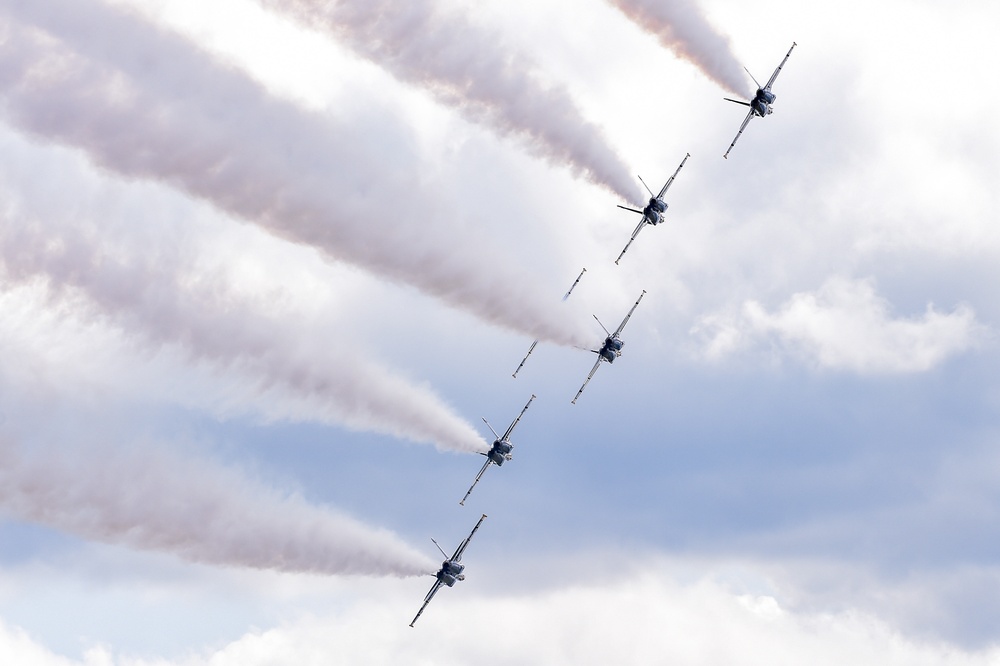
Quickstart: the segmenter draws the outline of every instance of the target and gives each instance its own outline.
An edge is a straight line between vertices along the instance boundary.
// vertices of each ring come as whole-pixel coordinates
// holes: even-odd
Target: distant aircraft
[[[724,100],[751,107],[740,128],[738,133],[724,155],[726,159],[740,137],[749,122],[755,115],[763,117],[774,112],[771,106],[776,100],[776,95],[771,92],[771,87],[797,43],[793,42],[792,46],[765,86],[761,87],[748,69],[747,72],[759,87],[753,100],[746,101],[724,98]]]
[[[617,207],[630,211],[641,214],[642,218],[628,242],[614,263],[618,265],[620,260],[643,227],[647,225],[656,225],[663,221],[663,215],[668,207],[667,203],[663,201],[663,197],[675,178],[690,156],[689,152],[682,161],[675,173],[668,179],[658,194],[654,195],[639,175],[639,178],[651,196],[647,205],[641,210],[621,205]]]
[[[435,575],[437,579],[428,593],[425,597],[423,604],[409,626],[412,627],[442,585],[453,587],[457,581],[465,580],[464,565],[460,563],[462,555],[474,535],[487,515],[483,514],[468,537],[460,543],[454,554],[449,558],[434,538],[432,541],[446,558],[441,568]]]
[[[519,371],[520,371],[540,340],[535,339],[531,344],[527,353],[517,368],[512,375],[512,377],[516,378]],[[581,272],[565,295],[562,297],[562,301],[566,301],[571,294],[573,290],[579,282],[587,269],[583,268]]]
[[[597,320],[608,336],[600,350],[590,350],[599,356],[586,380],[572,401],[574,405],[600,366],[601,362],[613,363],[616,358],[621,356],[624,343],[619,337],[625,326],[646,292],[644,289],[639,297],[614,333],[610,333],[599,320]],[[593,318],[597,319],[596,314]]]
[[[499,466],[512,459],[512,452],[513,445],[509,440],[514,429],[536,396],[532,394],[528,402],[517,417],[510,425],[501,438],[484,417],[483,420],[493,433],[496,438],[488,453],[480,453],[488,458],[486,460],[471,486],[460,503],[462,506],[488,467],[492,464]]]

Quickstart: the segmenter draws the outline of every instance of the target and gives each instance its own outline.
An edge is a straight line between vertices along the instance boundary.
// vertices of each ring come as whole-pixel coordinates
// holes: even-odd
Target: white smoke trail
[[[341,334],[317,344],[299,331],[300,318],[283,313],[268,317],[260,312],[260,306],[233,292],[226,276],[202,272],[193,266],[210,249],[170,234],[143,233],[129,243],[122,244],[121,224],[113,218],[123,213],[107,202],[120,193],[113,188],[89,193],[78,179],[77,190],[64,202],[37,202],[49,193],[32,193],[28,182],[40,171],[58,182],[68,180],[51,159],[34,165],[29,173],[12,173],[7,161],[0,159],[0,273],[8,282],[44,277],[56,294],[65,289],[83,293],[112,322],[154,344],[179,344],[191,357],[218,365],[233,366],[257,380],[260,394],[272,387],[312,406],[311,419],[433,444],[444,450],[483,451],[488,447],[474,428],[458,416],[426,386],[413,385],[370,360],[354,345],[337,342],[348,335]],[[44,221],[30,212],[44,207]],[[148,225],[156,218],[151,213],[143,222]],[[6,151],[12,147],[9,142],[0,141]]]
[[[296,495],[282,494],[207,460],[184,458],[138,443],[122,446],[67,444],[57,445],[36,441],[16,445],[6,434],[0,434],[0,506],[5,512],[95,541],[173,554],[191,562],[308,573],[414,576],[433,571],[435,564],[386,530],[372,528],[330,509],[311,504]]]
[[[737,95],[747,96],[747,80],[742,67],[731,51],[728,38],[719,33],[708,21],[697,6],[696,0],[607,0],[631,20],[658,38],[663,45],[696,66],[704,73],[725,89]]]
[[[240,73],[215,61],[186,41],[163,32],[133,16],[86,0],[52,0],[43,4],[0,0],[0,11],[15,19],[0,28],[0,91],[3,117],[22,130],[83,149],[91,160],[116,173],[159,180],[292,241],[318,247],[330,258],[351,262],[387,278],[406,282],[497,325],[560,344],[585,346],[589,340],[585,318],[569,322],[566,311],[539,297],[529,276],[485,250],[491,245],[455,224],[453,211],[442,210],[414,185],[420,170],[403,150],[386,160],[368,147],[363,128],[339,125],[273,98]]]
[[[364,57],[384,67],[398,79],[424,87],[438,99],[473,120],[488,125],[502,135],[516,136],[534,153],[557,165],[562,164],[594,183],[605,187],[627,201],[643,200],[627,167],[607,143],[600,128],[584,119],[566,89],[543,83],[533,71],[537,68],[524,54],[511,54],[502,47],[499,37],[482,29],[456,13],[445,11],[431,0],[411,0],[401,3],[390,0],[339,0],[335,2],[316,2],[312,0],[257,0],[265,7],[294,17],[303,24],[323,30]]]

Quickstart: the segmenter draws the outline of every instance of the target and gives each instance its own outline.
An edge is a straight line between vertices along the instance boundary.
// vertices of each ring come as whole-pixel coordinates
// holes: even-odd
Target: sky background
[[[994,664],[1000,662],[1000,490],[997,275],[1000,156],[997,7],[989,2],[754,3],[712,0],[677,7],[674,26],[697,28],[689,45],[666,44],[608,1],[440,0],[392,8],[370,30],[371,3],[349,3],[333,24],[295,21],[312,3],[274,0],[133,0],[0,4],[0,662],[22,664],[507,663]],[[731,70],[744,66],[764,82],[795,40],[798,44],[774,86],[774,115],[753,120],[726,161],[721,158],[746,113],[729,102]],[[429,537],[451,552],[484,512],[489,516],[464,555],[468,580],[437,595],[413,630],[408,627],[441,560]],[[643,205],[637,172],[656,190],[692,154],[668,192],[666,224],[644,230],[617,267],[613,263],[638,221],[615,204]],[[538,396],[514,433],[514,460],[488,470],[464,507],[457,505],[480,467],[489,430],[506,428],[533,392]],[[644,288],[647,292],[625,331],[623,358],[602,367],[575,406],[569,402],[585,378],[604,335],[591,314],[613,329]],[[510,376],[535,337],[542,340],[516,380]],[[567,303],[558,301],[584,266],[588,270]]]

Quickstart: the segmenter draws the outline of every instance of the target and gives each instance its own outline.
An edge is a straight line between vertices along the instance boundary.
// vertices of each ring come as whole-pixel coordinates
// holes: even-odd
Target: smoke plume
[[[607,0],[631,20],[659,39],[662,44],[680,57],[687,60],[696,66],[705,74],[725,89],[737,95],[747,96],[747,81],[743,69],[731,51],[728,38],[719,33],[707,20],[697,6],[695,0]]]
[[[504,49],[498,37],[476,26],[460,15],[442,10],[431,0],[411,0],[405,4],[388,0],[340,0],[336,2],[317,2],[310,0],[258,0],[264,7],[293,16],[303,24],[325,31],[356,52],[390,71],[398,79],[423,87],[443,103],[457,109],[469,119],[490,126],[500,134],[517,137],[536,154],[557,165],[567,165],[574,172],[630,201],[643,199],[627,167],[607,143],[600,128],[584,119],[566,89],[544,83],[533,72],[537,67],[523,54],[511,54]]]
[[[258,396],[272,388],[306,405],[305,417],[315,421],[341,423],[350,427],[433,444],[444,450],[482,451],[488,448],[474,428],[458,416],[427,387],[412,384],[365,357],[359,345],[342,343],[350,336],[343,331],[324,334],[323,327],[309,327],[313,335],[303,334],[300,317],[285,311],[258,295],[251,299],[232,290],[227,274],[195,266],[203,256],[213,251],[209,244],[188,238],[187,234],[156,231],[157,214],[148,213],[140,218],[146,227],[141,232],[123,233],[136,209],[163,204],[145,192],[134,196],[148,199],[120,209],[112,202],[127,200],[128,187],[110,183],[89,190],[54,160],[13,167],[0,158],[0,276],[11,282],[43,277],[56,297],[63,292],[82,293],[111,322],[138,337],[143,345],[177,344],[195,360],[233,368],[255,380]],[[32,191],[30,182],[41,171],[56,182],[74,181],[77,189],[63,200],[42,201],[49,193]],[[8,155],[13,142],[0,141]]]
[[[88,539],[140,549],[171,553],[191,562],[308,573],[413,576],[433,571],[435,564],[388,531],[370,528],[347,516],[309,503],[299,496],[283,494],[206,460],[187,459],[136,442],[127,447],[75,442],[56,445],[32,440],[31,446],[18,445],[0,433],[0,508],[25,520],[41,523]]]
[[[157,179],[289,240],[317,247],[329,258],[351,262],[384,277],[409,284],[495,324],[559,344],[584,346],[590,341],[585,319],[569,322],[566,311],[540,297],[529,275],[488,251],[490,244],[455,219],[455,215],[415,186],[420,170],[402,148],[388,160],[365,141],[368,133],[354,125],[340,125],[270,96],[244,75],[210,58],[189,42],[163,32],[129,14],[86,0],[54,0],[42,4],[0,0],[0,11],[15,19],[0,26],[0,108],[5,119],[21,130],[82,149],[96,164],[124,176]]]

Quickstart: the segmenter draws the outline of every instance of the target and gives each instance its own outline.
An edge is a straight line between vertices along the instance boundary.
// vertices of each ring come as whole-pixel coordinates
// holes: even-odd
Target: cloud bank
[[[453,594],[435,601],[452,607],[448,617],[427,613],[423,629],[411,630],[395,615],[408,609],[401,598],[368,599],[352,606],[349,613],[304,620],[273,629],[253,631],[223,647],[173,660],[116,656],[110,647],[95,647],[84,657],[126,666],[182,666],[288,663],[391,663],[480,664],[541,663],[559,665],[681,663],[708,666],[738,664],[778,666],[804,664],[833,665],[977,666],[996,663],[998,650],[968,651],[938,643],[924,643],[904,636],[875,616],[850,609],[834,613],[797,613],[769,594],[742,594],[715,580],[701,579],[681,585],[659,572],[649,571],[609,583],[560,587],[532,593],[488,597]],[[64,664],[15,628],[0,626],[0,654],[45,655],[42,665]],[[503,641],[489,643],[478,629],[499,617],[503,618]],[[448,641],[434,627],[450,629]]]
[[[691,332],[704,337],[704,353],[708,358],[719,359],[754,342],[769,341],[780,349],[802,357],[819,367],[862,374],[909,373],[926,371],[940,364],[950,357],[973,348],[982,340],[985,330],[970,307],[960,304],[950,315],[939,312],[929,303],[923,317],[892,318],[890,304],[876,293],[873,281],[831,277],[815,292],[796,293],[773,314],[757,301],[746,301],[737,316],[718,314],[704,317]]]

